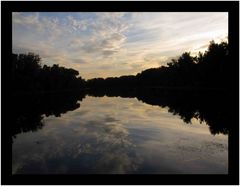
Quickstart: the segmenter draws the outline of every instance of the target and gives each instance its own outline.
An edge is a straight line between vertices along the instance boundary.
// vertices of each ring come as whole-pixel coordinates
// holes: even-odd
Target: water
[[[184,108],[180,112],[176,106],[174,110],[170,103],[164,106],[158,102],[156,105],[147,103],[144,98],[134,97],[109,97],[105,95],[95,97],[90,94],[80,98],[68,99],[54,96],[57,102],[47,100],[43,107],[43,102],[34,102],[34,106],[30,106],[33,102],[26,103],[23,110],[16,114],[16,126],[13,132],[12,155],[12,174],[130,174],[228,174],[228,136],[225,130],[214,129],[208,121],[213,121],[210,119],[204,119],[200,124],[201,110],[195,113],[195,117],[190,117],[191,125],[184,116]],[[55,105],[54,109],[50,105]]]

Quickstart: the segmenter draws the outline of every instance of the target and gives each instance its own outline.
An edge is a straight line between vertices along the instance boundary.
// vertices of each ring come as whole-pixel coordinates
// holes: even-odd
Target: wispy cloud
[[[183,51],[191,51],[196,54],[198,49],[203,51],[211,39],[219,41],[228,35],[228,14],[223,12],[202,12],[149,13],[145,12],[141,13],[137,12],[133,13],[127,12],[105,12],[59,13],[43,13],[33,12],[26,13],[18,12],[14,12],[12,21],[13,27],[13,52],[37,52],[43,59],[43,63],[49,64],[58,63],[67,67],[76,68],[84,78],[115,76],[130,74],[134,74],[149,67],[157,67],[164,64],[173,57],[180,55]]]

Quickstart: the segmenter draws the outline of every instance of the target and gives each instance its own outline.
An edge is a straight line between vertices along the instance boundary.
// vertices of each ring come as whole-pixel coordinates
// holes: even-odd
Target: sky
[[[228,12],[122,12],[12,12],[12,41],[14,53],[24,53],[33,52],[40,55],[43,64],[49,65],[58,64],[67,68],[73,68],[79,71],[81,78],[88,79],[98,77],[115,77],[123,75],[135,75],[145,69],[158,67],[166,65],[171,59],[176,58],[184,52],[191,52],[192,55],[196,55],[200,51],[205,51],[210,41],[220,42],[227,39],[228,33]]]

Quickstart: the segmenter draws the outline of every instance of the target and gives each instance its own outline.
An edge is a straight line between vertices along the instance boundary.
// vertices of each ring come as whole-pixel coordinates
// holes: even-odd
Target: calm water
[[[98,97],[86,96],[81,99],[78,99],[74,105],[68,105],[64,110],[55,110],[62,106],[57,105],[54,111],[33,111],[35,107],[28,108],[28,111],[23,111],[26,116],[17,117],[16,122],[23,125],[21,128],[15,129],[13,136],[12,151],[12,174],[19,174],[99,174],[124,173],[143,174],[228,174],[228,135],[220,133],[213,135],[208,128],[210,127],[204,120],[200,125],[200,120],[196,117],[191,119],[192,124],[187,124],[181,116],[172,111],[170,106],[164,106],[148,104],[136,98],[110,97],[104,96]],[[64,102],[70,102],[68,99]]]

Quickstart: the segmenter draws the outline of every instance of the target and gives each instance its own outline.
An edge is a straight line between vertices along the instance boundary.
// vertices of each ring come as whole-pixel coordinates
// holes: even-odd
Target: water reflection
[[[169,112],[175,115],[179,115],[186,124],[190,124],[193,118],[197,119],[201,122],[205,122],[209,127],[210,132],[215,135],[220,133],[224,134],[228,134],[231,121],[231,109],[229,108],[231,104],[228,99],[230,97],[226,93],[218,92],[208,92],[180,91],[169,91],[158,89],[116,89],[104,90],[99,89],[97,90],[89,90],[87,94],[92,96],[99,97],[107,96],[109,97],[136,98],[140,101],[152,105],[157,105],[163,108],[167,107]],[[14,119],[12,129],[12,135],[14,138],[16,134],[29,131],[35,131],[42,128],[44,124],[42,123],[43,115],[49,116],[52,115],[59,117],[68,111],[72,111],[80,107],[80,102],[85,98],[86,94],[73,93],[65,94],[51,94],[39,96],[14,97],[14,108],[13,117]]]
[[[73,93],[69,94],[65,93],[63,94],[59,94],[35,95],[13,96],[14,109],[12,113],[13,124],[11,125],[12,137],[15,138],[17,134],[24,132],[32,131],[36,131],[44,126],[42,119],[45,117],[42,115],[48,116],[53,115],[57,117],[62,117],[60,116],[68,111],[72,111],[80,107],[78,101],[82,101],[86,94]]]
[[[227,173],[227,135],[210,135],[206,125],[200,125],[199,120],[207,124],[212,134],[227,134],[230,114],[227,110],[227,101],[222,100],[220,105],[221,94],[194,94],[194,92],[174,92],[155,90],[113,90],[100,90],[88,91],[88,95],[96,97],[90,97],[85,94],[56,94],[41,96],[15,97],[14,125],[12,129],[13,145],[12,174],[82,174],[115,173],[174,174],[185,173],[190,174]],[[190,126],[183,123],[194,123]]]
[[[157,105],[164,108],[167,107],[169,112],[175,115],[179,115],[186,124],[190,124],[193,118],[198,119],[202,122],[206,122],[209,126],[209,130],[213,135],[221,133],[224,134],[228,134],[229,130],[229,126],[232,122],[231,121],[232,116],[231,109],[231,103],[229,98],[230,96],[227,92],[213,91],[204,91],[174,90],[175,91],[160,89],[156,89],[152,88],[152,89],[104,89],[93,90],[87,94],[100,97],[103,96],[115,97],[119,96],[125,98],[132,98],[136,97],[138,100],[151,105]]]

